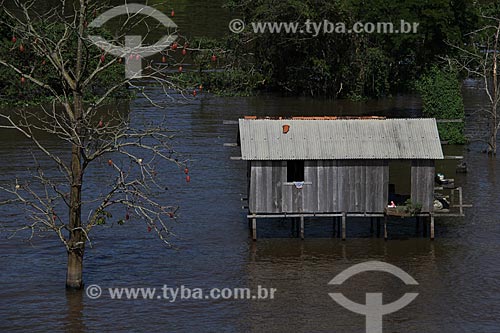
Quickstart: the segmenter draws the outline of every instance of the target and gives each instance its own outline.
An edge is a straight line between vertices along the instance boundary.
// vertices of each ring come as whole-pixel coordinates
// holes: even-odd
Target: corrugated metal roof
[[[358,159],[443,159],[442,149],[435,119],[424,119],[346,120],[298,120],[240,119],[239,124],[242,160],[297,160]],[[289,125],[289,133],[283,134],[283,125]]]

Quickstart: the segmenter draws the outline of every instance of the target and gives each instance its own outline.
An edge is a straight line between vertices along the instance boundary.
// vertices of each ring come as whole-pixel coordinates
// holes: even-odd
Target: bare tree
[[[481,24],[481,28],[473,32],[469,36],[471,41],[465,46],[451,45],[458,50],[458,56],[454,58],[447,58],[448,62],[462,70],[465,70],[471,77],[480,79],[483,83],[485,94],[487,95],[489,107],[481,110],[487,117],[489,121],[489,133],[487,142],[488,146],[487,150],[488,154],[496,155],[497,149],[497,138],[500,127],[499,107],[500,99],[499,65],[500,65],[499,53],[500,33],[500,15],[493,10],[490,14],[484,11],[480,14]]]
[[[113,57],[94,46],[88,36],[89,20],[104,9],[92,5],[90,0],[76,0],[69,4],[62,0],[60,6],[47,13],[39,13],[35,10],[37,1],[26,1],[14,0],[7,7],[2,1],[2,9],[8,20],[0,23],[9,26],[15,37],[30,47],[33,55],[51,67],[60,79],[57,87],[36,75],[34,71],[17,65],[12,59],[0,58],[0,64],[18,75],[23,84],[35,85],[52,97],[53,103],[48,106],[41,106],[37,112],[21,109],[13,113],[0,113],[0,128],[16,130],[31,140],[35,147],[54,164],[54,168],[48,171],[38,167],[31,181],[16,180],[15,184],[8,184],[0,187],[10,197],[0,203],[25,206],[31,221],[9,230],[15,232],[22,230],[30,230],[32,235],[41,230],[53,231],[65,247],[68,255],[66,287],[79,289],[83,287],[82,275],[85,246],[91,242],[90,234],[94,227],[111,219],[111,212],[115,206],[123,206],[127,213],[120,223],[132,218],[145,221],[150,231],[154,231],[168,246],[171,233],[168,221],[176,217],[177,207],[167,205],[158,200],[156,195],[165,189],[157,169],[164,162],[176,163],[186,175],[185,161],[180,161],[170,145],[172,133],[165,128],[161,119],[137,128],[131,126],[128,114],[121,114],[109,103],[114,93],[127,86],[142,94],[156,106],[158,102],[148,96],[140,86],[141,82],[153,83],[161,86],[167,97],[178,88],[171,75],[165,75],[164,67],[151,62],[146,65],[142,81],[124,77],[120,81],[100,85],[100,92],[93,91],[95,83],[107,75],[107,70],[123,62],[124,57],[132,57],[133,50],[121,57]],[[84,196],[84,178],[90,166],[100,162],[109,165],[113,181],[110,187],[99,193],[92,193]],[[69,160],[44,144],[40,137],[44,133],[57,137],[70,152]],[[142,19],[130,23],[138,14],[129,14],[124,21],[120,34],[115,36],[115,43],[122,41],[128,25],[137,26]],[[61,34],[55,36],[46,32],[56,24],[62,25]],[[85,99],[90,90],[94,98],[91,103]],[[112,110],[103,119],[102,110]],[[155,27],[148,26],[148,32],[153,31]],[[58,171],[59,175],[53,176],[54,170]],[[61,211],[61,205],[67,212]]]

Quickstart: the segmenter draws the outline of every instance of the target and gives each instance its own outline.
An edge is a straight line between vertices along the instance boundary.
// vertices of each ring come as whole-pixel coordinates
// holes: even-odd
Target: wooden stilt
[[[418,236],[420,231],[420,217],[418,216],[416,216],[415,232],[416,236]]]
[[[427,230],[428,218],[426,217],[424,217],[424,222],[422,224],[423,233],[423,237],[427,237]]]
[[[337,237],[340,238],[341,238],[341,217],[336,217],[337,225]]]
[[[380,217],[378,217],[376,218],[377,230],[377,238],[381,237],[380,236]]]
[[[435,232],[434,227],[435,227],[434,222],[434,216],[432,213],[430,216],[430,239],[433,240],[434,240],[435,236]]]
[[[346,240],[346,213],[343,213],[342,216],[342,240]]]
[[[459,198],[459,209],[460,215],[463,215],[463,200],[462,187],[460,187],[458,188]],[[431,215],[432,221],[433,219],[433,215]]]
[[[385,215],[384,218],[384,239],[386,240],[388,239],[387,228],[387,215]]]
[[[300,236],[301,240],[304,240],[304,216],[301,216],[300,219]]]
[[[257,239],[257,225],[256,220],[257,220],[256,218],[252,218],[252,238],[255,242]]]

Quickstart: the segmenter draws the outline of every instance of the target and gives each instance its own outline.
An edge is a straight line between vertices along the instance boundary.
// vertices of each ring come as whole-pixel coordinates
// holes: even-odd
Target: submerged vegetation
[[[12,27],[16,26],[11,17],[7,16],[5,12],[1,10],[0,25],[0,59],[8,59],[9,65],[0,66],[0,103],[4,105],[31,104],[37,104],[54,101],[54,93],[60,96],[72,96],[70,87],[66,84],[61,72],[52,64],[46,54],[41,54],[35,46],[47,40],[58,41],[69,38],[68,45],[61,49],[61,57],[69,60],[64,66],[73,67],[76,62],[76,56],[73,54],[77,48],[78,39],[75,34],[68,35],[65,22],[55,22],[48,26],[37,26],[43,23],[33,22],[33,29],[43,32],[43,39],[32,34],[32,38],[22,38],[19,31]],[[122,81],[124,73],[123,66],[118,63],[113,63],[98,74],[92,84],[87,87],[83,93],[86,102],[93,102],[104,91],[118,82]],[[101,50],[95,47],[86,47],[85,52],[86,65],[82,76],[88,76],[105,58]],[[109,98],[119,98],[130,97],[125,85],[114,90]],[[111,34],[105,30],[99,33],[109,38]],[[49,86],[55,91],[51,94],[43,85]],[[36,85],[30,78],[41,83]]]
[[[464,120],[465,115],[463,101],[460,89],[460,81],[456,71],[450,70],[442,70],[435,66],[430,71],[423,75],[416,85],[417,90],[422,97],[424,116],[449,120]],[[464,134],[464,122],[446,122],[438,124],[439,132],[442,140],[447,141],[451,144],[464,144],[466,141]]]
[[[190,44],[193,47],[190,56],[193,63],[193,69],[190,71],[183,71],[179,76],[179,84],[185,87],[191,87],[199,85],[205,90],[218,95],[241,96],[248,96],[265,87],[266,76],[256,70],[254,65],[248,59],[248,57],[241,54],[234,48],[235,44],[233,39],[229,38],[218,40],[207,38],[199,38],[191,40]]]
[[[368,9],[362,0],[344,0],[336,2],[324,0],[289,1],[261,0],[256,1],[228,0],[227,7],[248,25],[241,34],[232,34],[218,39],[200,38],[189,41],[188,59],[194,67],[181,71],[177,78],[179,86],[189,89],[199,87],[216,94],[242,96],[251,95],[263,90],[293,95],[361,100],[368,98],[378,98],[414,89],[415,83],[444,57],[452,55],[458,51],[451,45],[462,45],[468,42],[468,34],[479,27],[479,11],[486,5],[463,0],[451,2],[446,0],[429,1],[411,0],[400,2],[372,1]],[[252,22],[298,22],[299,31],[304,30],[306,22],[322,22],[326,19],[333,24],[344,23],[346,27],[351,27],[357,22],[391,22],[397,30],[402,21],[419,24],[416,33],[330,33],[322,31],[318,34],[253,32]],[[62,81],[40,57],[32,52],[30,44],[38,41],[11,40],[16,34],[4,25],[0,27],[2,39],[0,56],[14,56],[19,66],[33,74],[48,78],[56,86]],[[0,87],[0,93],[5,102],[13,102],[24,97],[43,97],[43,90],[33,85],[24,85],[19,74],[7,68],[1,68],[0,75],[3,83]],[[123,74],[123,66],[117,62],[100,75],[103,86],[115,81]],[[55,36],[62,36],[64,24],[55,23],[43,30]],[[99,49],[90,47],[88,57],[97,64],[102,56]],[[91,99],[93,91],[101,89],[98,83],[86,92],[86,97]],[[58,88],[62,93],[65,88],[60,84]],[[116,94],[126,94],[125,88]]]
[[[452,1],[442,0],[432,1],[410,0],[401,2],[371,1],[369,6],[362,0],[346,0],[334,2],[325,0],[285,1],[261,0],[255,1],[231,0],[228,7],[241,14],[248,27],[238,36],[238,53],[254,55],[251,60],[257,71],[266,77],[267,89],[291,95],[298,95],[361,99],[386,96],[411,89],[415,81],[438,61],[439,57],[453,53],[453,49],[448,43],[458,44],[466,41],[466,34],[476,28],[477,18],[477,7],[468,1]],[[306,22],[323,23],[325,19],[333,23],[344,23],[349,29],[357,22],[392,22],[397,30],[402,21],[419,24],[416,33],[327,33],[322,30],[318,35],[303,33],[255,33],[250,22],[299,22],[299,30],[307,31]]]

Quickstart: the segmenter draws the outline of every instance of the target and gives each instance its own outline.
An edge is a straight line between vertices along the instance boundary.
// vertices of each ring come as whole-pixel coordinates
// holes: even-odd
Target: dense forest
[[[188,54],[197,71],[180,73],[180,84],[191,86],[202,84],[215,93],[242,95],[252,94],[260,90],[280,92],[289,95],[299,95],[357,99],[380,97],[417,89],[415,83],[435,66],[445,68],[447,64],[445,58],[457,55],[456,45],[475,47],[471,34],[485,26],[481,16],[485,13],[498,17],[500,10],[500,5],[497,1],[443,0],[408,0],[399,2],[384,0],[343,0],[335,1],[323,0],[289,1],[267,0],[248,1],[244,0],[228,0],[227,7],[235,17],[241,18],[248,25],[241,34],[229,34],[216,40],[204,38],[189,40],[193,50]],[[306,21],[319,22],[324,20],[353,27],[355,22],[391,22],[398,25],[401,20],[418,23],[418,30],[414,33],[322,33],[317,35],[294,33],[255,33],[248,22],[299,22],[301,29]],[[3,25],[0,30],[3,39],[0,54],[4,59],[14,55],[41,75],[53,76],[53,73],[45,73],[41,63],[37,63],[27,46],[34,41],[10,41],[16,34]],[[3,98],[23,93],[34,94],[25,87],[20,91],[8,91],[5,85],[0,88]],[[3,82],[10,81],[11,71],[4,69],[0,73]],[[60,27],[54,25],[49,32],[58,35]],[[98,61],[99,51],[95,49],[91,57]],[[21,81],[17,78],[18,83],[9,87],[21,87]],[[463,77],[468,74],[460,72],[458,76]],[[25,50],[19,49],[23,43]]]
[[[401,91],[413,90],[415,81],[437,64],[443,63],[443,57],[455,55],[456,51],[453,45],[466,45],[472,43],[469,33],[482,27],[480,15],[485,12],[499,12],[500,6],[498,2],[482,3],[465,0],[415,0],[399,1],[377,0],[372,1],[354,0],[330,1],[325,0],[289,1],[258,0],[254,1],[233,0],[229,5],[233,10],[242,13],[244,22],[290,22],[321,21],[326,18],[332,22],[344,22],[350,27],[356,22],[398,22],[402,20],[419,23],[418,32],[406,34],[321,34],[315,37],[301,34],[255,34],[250,31],[238,35],[237,52],[253,55],[254,70],[266,77],[267,88],[289,94],[298,95],[361,98],[386,96]]]

